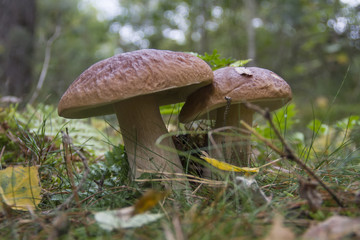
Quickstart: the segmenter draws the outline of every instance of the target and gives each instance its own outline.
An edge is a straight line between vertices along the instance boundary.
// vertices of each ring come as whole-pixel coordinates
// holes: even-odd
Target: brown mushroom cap
[[[180,113],[179,118],[180,122],[186,123],[198,119],[203,119],[209,117],[211,119],[215,119],[215,109],[225,106],[227,102],[224,97],[230,97],[232,104],[240,103],[246,101],[256,104],[261,107],[267,107],[270,111],[275,110],[281,107],[291,100],[292,96],[291,88],[283,79],[273,72],[269,70],[255,67],[243,68],[245,67],[226,67],[214,71],[214,80],[213,84],[201,88],[191,94],[187,99]]]
[[[120,101],[142,95],[151,94],[155,94],[159,105],[169,104],[184,101],[189,94],[201,87],[210,84],[213,78],[213,73],[208,65],[201,59],[190,54],[163,50],[146,49],[125,53],[114,56],[99,62],[93,65],[81,74],[70,86],[61,99],[58,106],[58,111],[59,115],[67,118],[83,118],[110,114],[114,113],[113,104]]]

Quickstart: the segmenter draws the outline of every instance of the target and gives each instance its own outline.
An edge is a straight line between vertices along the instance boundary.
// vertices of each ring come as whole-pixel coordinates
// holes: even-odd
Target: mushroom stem
[[[118,102],[113,105],[117,116],[126,150],[131,171],[132,178],[137,178],[142,174],[136,169],[150,170],[154,170],[160,173],[164,172],[183,173],[181,162],[177,154],[172,152],[167,151],[160,148],[155,144],[156,140],[161,136],[168,133],[160,113],[158,105],[154,96],[149,95],[145,95]],[[171,138],[165,138],[163,144],[171,148],[176,149]],[[183,186],[179,188],[184,188],[184,185],[180,184],[175,184]]]
[[[244,165],[242,166],[249,166],[250,162],[251,146],[251,141],[250,136],[251,138],[251,133],[242,126],[240,126],[242,138],[240,154],[239,153],[239,158],[242,162]],[[240,104],[240,121],[238,121],[238,125],[239,125],[241,120],[242,121],[246,122],[248,125],[252,126],[253,120],[254,110],[247,108],[244,104]]]
[[[249,137],[250,135],[243,132],[239,135],[234,133],[231,129],[229,131],[228,129],[224,131],[230,134],[222,135],[218,134],[214,136],[214,140],[217,146],[212,146],[210,153],[212,156],[228,163],[243,166],[247,166],[249,163],[251,148]],[[226,123],[224,123],[224,117],[225,107],[219,108],[217,111],[215,129],[221,128],[227,126],[243,129],[239,124],[241,120],[245,121],[247,123],[252,127],[253,114],[253,110],[247,108],[242,104],[235,104],[230,106],[228,113],[226,117]]]

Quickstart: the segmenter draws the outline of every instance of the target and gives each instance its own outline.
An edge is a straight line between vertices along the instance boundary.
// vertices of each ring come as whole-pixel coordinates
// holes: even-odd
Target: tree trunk
[[[0,0],[0,87],[0,95],[10,95],[22,98],[29,93],[30,86],[32,81],[32,60],[34,41],[35,17],[36,5],[35,0]]]
[[[256,37],[255,30],[253,24],[253,19],[255,18],[256,10],[256,1],[254,0],[244,0],[245,6],[246,25],[247,37],[247,58],[253,60],[247,65],[250,66],[256,66]]]

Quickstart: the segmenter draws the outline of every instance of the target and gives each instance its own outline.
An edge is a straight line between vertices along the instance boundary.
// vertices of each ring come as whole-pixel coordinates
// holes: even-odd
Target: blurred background
[[[15,96],[22,99],[22,103],[42,103],[55,105],[70,84],[88,67],[99,60],[124,52],[145,48],[167,49],[177,51],[204,53],[212,53],[215,49],[222,57],[236,59],[252,59],[248,66],[252,65],[269,69],[279,74],[291,85],[300,117],[311,119],[315,113],[320,114],[326,111],[336,97],[336,104],[332,105],[331,117],[334,120],[360,112],[360,0],[301,0],[297,1],[275,0],[199,0],[195,1],[179,0],[150,0],[146,1],[132,0],[0,0],[0,97]]]

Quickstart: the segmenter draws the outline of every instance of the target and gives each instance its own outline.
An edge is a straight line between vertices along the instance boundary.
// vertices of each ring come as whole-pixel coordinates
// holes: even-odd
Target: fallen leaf
[[[285,227],[283,224],[283,220],[282,216],[278,215],[277,214],[274,218],[274,221],[270,231],[264,239],[265,240],[291,240],[295,239],[295,235],[290,229]]]
[[[30,209],[35,209],[41,200],[40,194],[41,190],[39,183],[39,178],[37,168],[36,166],[28,167],[17,166],[13,167],[7,167],[5,170],[0,170],[0,194],[2,202],[13,209],[18,210],[27,211]]]
[[[262,205],[270,202],[270,200],[260,188],[255,179],[246,177],[236,176],[235,181],[236,185],[240,187],[240,191],[247,194],[251,200],[256,204],[254,205]]]
[[[156,191],[156,190],[151,189],[144,193],[144,195],[139,199],[138,199],[135,205],[134,214],[144,213],[145,212],[154,207],[157,203],[165,198],[169,193],[169,192],[160,191]]]
[[[138,199],[134,206],[132,206],[116,210],[99,212],[95,214],[95,219],[102,228],[110,231],[114,229],[129,228],[133,228],[140,227],[147,224],[155,221],[161,218],[164,214],[158,214],[144,213],[154,207],[160,201],[164,199],[169,193],[168,191],[158,191],[151,189],[146,191],[143,196]]]
[[[316,225],[311,227],[306,231],[302,237],[302,239],[317,240],[326,240],[331,239],[329,240],[342,239],[360,239],[360,218],[353,218],[342,216],[332,216],[326,220]]]
[[[316,189],[318,184],[314,181],[304,180],[300,179],[299,182],[300,186],[299,187],[299,193],[300,197],[306,200],[307,200],[308,203],[311,210],[314,211],[318,210],[321,206],[323,201],[322,198],[321,194]]]
[[[237,67],[236,66],[235,71],[242,75],[252,76],[253,75],[251,71],[248,69],[244,67]]]
[[[156,221],[162,217],[163,217],[163,214],[155,214],[147,213],[139,214],[132,216],[125,213],[130,208],[126,208],[126,211],[124,211],[125,208],[120,210],[104,211],[95,213],[95,219],[101,228],[110,231],[115,229],[128,228],[136,228],[150,223]]]
[[[224,162],[222,162],[213,158],[210,158],[205,156],[201,156],[201,158],[216,168],[226,171],[242,172],[249,173],[257,173],[259,172],[259,168],[240,167],[235,166]]]

